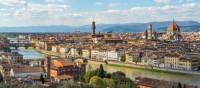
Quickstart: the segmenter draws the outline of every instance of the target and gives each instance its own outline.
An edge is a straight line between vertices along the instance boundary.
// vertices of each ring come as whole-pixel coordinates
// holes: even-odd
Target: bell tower
[[[96,33],[96,25],[94,20],[92,23],[92,34],[95,35]]]

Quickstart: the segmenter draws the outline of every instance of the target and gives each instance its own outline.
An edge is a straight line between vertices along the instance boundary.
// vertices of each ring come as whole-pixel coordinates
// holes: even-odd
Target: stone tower
[[[92,23],[92,34],[95,35],[96,33],[96,25],[94,20]]]
[[[147,29],[147,33],[148,37],[147,35],[148,40],[151,40],[152,38],[152,32],[153,34],[152,29],[152,24],[151,24],[149,25],[148,25]]]

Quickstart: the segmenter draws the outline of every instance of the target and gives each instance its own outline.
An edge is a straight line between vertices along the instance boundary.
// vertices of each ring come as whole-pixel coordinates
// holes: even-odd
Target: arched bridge
[[[11,47],[15,47],[17,49],[19,47],[26,47],[24,48],[34,47],[35,45],[35,44],[30,42],[27,40],[19,40],[15,41],[10,41],[9,46]]]

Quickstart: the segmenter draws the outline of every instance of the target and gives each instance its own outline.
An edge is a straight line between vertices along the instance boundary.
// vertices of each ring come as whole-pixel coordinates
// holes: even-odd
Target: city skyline
[[[116,23],[126,23],[133,22],[140,23],[158,21],[168,21],[173,19],[180,21],[188,20],[192,20],[200,22],[199,13],[198,9],[200,9],[200,0],[175,0],[177,1],[171,0],[140,0],[142,1],[134,0],[108,0],[110,1],[102,0],[87,0],[87,2],[84,0],[27,0],[0,0],[0,16],[1,20],[0,23],[0,27],[9,26],[7,27],[16,26],[35,26],[58,25],[67,25],[76,26],[88,24],[93,20],[97,21],[99,23],[111,24]]]

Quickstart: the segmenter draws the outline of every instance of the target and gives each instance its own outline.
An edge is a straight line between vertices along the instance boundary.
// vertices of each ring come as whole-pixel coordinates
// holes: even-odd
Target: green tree
[[[87,71],[84,75],[83,77],[85,82],[89,83],[91,77],[95,75],[93,74],[91,65],[88,65],[88,67]]]
[[[1,72],[0,73],[0,82],[3,82],[3,76]]]
[[[40,76],[40,80],[42,83],[43,85],[45,81],[45,80],[42,74]]]
[[[114,86],[115,84],[113,79],[104,78],[103,81],[106,86],[107,87],[114,88]]]
[[[113,87],[116,88],[132,88],[132,86],[131,86],[133,82],[131,82],[131,80],[127,78],[126,77],[125,73],[124,73],[120,71],[116,71],[118,72],[113,72],[111,76],[111,79],[113,79],[115,84],[117,84]]]
[[[9,83],[0,83],[0,88],[45,88],[39,85],[33,85],[23,84]]]
[[[124,54],[123,57],[122,55],[120,61],[123,62],[127,61],[126,60],[126,58]]]
[[[79,83],[71,81],[67,81],[63,82],[63,85],[58,88],[92,88],[87,84],[83,83]]]
[[[120,71],[116,71],[118,72],[113,72],[111,76],[112,79],[122,79],[126,77],[125,73],[124,73]]]
[[[93,76],[90,80],[89,85],[90,85],[95,88],[105,88],[106,86],[101,78],[97,76]]]
[[[111,74],[110,73],[106,73],[105,78],[109,78],[110,79],[111,78]]]
[[[179,81],[177,88],[182,88],[182,86],[180,82]]]
[[[106,64],[108,64],[108,61],[106,60],[103,62]]]
[[[100,66],[99,70],[97,74],[98,77],[104,78],[105,76],[105,72],[103,68],[103,65],[101,63]]]

